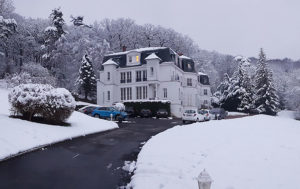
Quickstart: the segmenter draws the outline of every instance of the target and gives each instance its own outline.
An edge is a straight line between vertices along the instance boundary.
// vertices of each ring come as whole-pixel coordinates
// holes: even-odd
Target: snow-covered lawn
[[[118,128],[118,125],[114,122],[93,118],[78,112],[74,112],[71,116],[68,121],[71,125],[67,127],[63,126],[57,126],[35,123],[18,119],[9,118],[9,111],[8,94],[8,90],[4,89],[0,89],[0,156],[0,160],[4,159],[13,155],[35,148],[65,140],[70,139],[77,137],[108,130]]]
[[[299,187],[300,169],[300,122],[292,119],[262,115],[253,116],[229,120],[213,121],[182,126],[177,126],[153,137],[145,144],[140,153],[136,164],[137,168],[130,184],[135,189],[184,189],[182,188],[195,189],[199,188],[195,179],[204,168],[208,172],[214,181],[211,188],[218,189],[294,189]]]

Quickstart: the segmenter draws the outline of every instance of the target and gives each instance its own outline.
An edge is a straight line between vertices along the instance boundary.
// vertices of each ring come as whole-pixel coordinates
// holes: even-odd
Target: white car
[[[196,111],[198,110],[194,110],[190,109],[191,110],[185,110],[184,114],[183,112],[182,121],[183,123],[190,122],[194,122],[205,121],[205,116],[201,114],[200,110]]]
[[[210,110],[206,109],[201,109],[200,112],[203,116],[204,114],[204,121],[208,121],[212,119],[212,115],[210,114]]]

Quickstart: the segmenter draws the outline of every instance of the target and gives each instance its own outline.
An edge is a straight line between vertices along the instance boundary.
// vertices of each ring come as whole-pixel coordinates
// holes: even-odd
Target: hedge
[[[151,110],[151,111],[154,116],[159,109],[163,109],[167,110],[168,114],[171,115],[170,108],[170,102],[168,101],[130,101],[128,102],[124,102],[124,105],[127,107],[132,107],[134,110],[135,114],[139,114],[142,109],[147,109]]]

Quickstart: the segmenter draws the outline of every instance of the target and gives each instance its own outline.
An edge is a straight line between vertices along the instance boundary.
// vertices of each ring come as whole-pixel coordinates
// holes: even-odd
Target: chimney
[[[184,54],[180,52],[176,53],[180,56],[182,56]]]
[[[122,47],[123,52],[125,52],[127,47],[125,46]]]

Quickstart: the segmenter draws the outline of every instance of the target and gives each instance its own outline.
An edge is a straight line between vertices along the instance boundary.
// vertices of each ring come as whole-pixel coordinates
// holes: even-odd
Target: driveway
[[[168,119],[144,119],[138,118],[132,120],[128,123],[119,124],[120,128],[118,129],[75,139],[74,140],[61,143],[30,153],[0,163],[0,188],[55,188],[86,188],[109,189],[114,189],[127,184],[130,180],[130,175],[121,169],[125,161],[131,161],[136,159],[143,142],[147,141],[150,137],[181,123],[181,120],[177,119],[170,120]],[[22,140],[17,138],[15,140]]]

